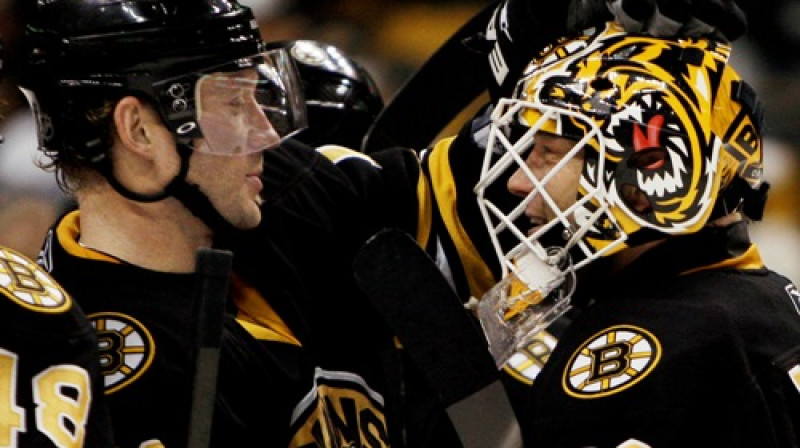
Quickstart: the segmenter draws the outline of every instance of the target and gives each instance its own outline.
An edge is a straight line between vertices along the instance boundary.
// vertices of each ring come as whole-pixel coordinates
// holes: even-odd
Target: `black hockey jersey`
[[[371,381],[331,364],[319,364],[293,332],[300,319],[289,314],[286,319],[269,306],[270,302],[289,303],[303,291],[303,285],[295,282],[281,254],[264,254],[262,275],[270,284],[270,301],[236,277],[233,282],[229,313],[225,315],[220,354],[219,371],[212,437],[213,447],[248,446],[338,446],[354,437],[366,441],[363,446],[387,446],[382,396],[374,390]],[[82,305],[96,329],[100,345],[105,388],[114,424],[118,447],[186,447],[192,396],[195,346],[193,275],[149,271],[81,246],[76,242],[79,229],[79,213],[73,212],[64,217],[49,236],[42,261]]]
[[[527,447],[617,447],[627,441],[633,446],[668,447],[710,446],[731,447],[788,447],[800,445],[800,294],[792,281],[765,268],[755,245],[749,243],[743,221],[727,228],[707,228],[697,234],[671,239],[649,251],[619,275],[605,278],[585,294],[592,299],[575,314],[527,393],[520,421]]]
[[[533,348],[517,353],[505,368],[505,382],[521,424],[526,446],[617,446],[631,439],[655,446],[792,446],[797,443],[798,373],[800,358],[800,304],[797,289],[789,280],[764,268],[756,247],[749,242],[744,222],[723,229],[709,228],[693,236],[675,238],[645,255],[623,276],[605,279],[606,288],[579,292],[593,298],[591,305],[561,320],[550,330],[562,339],[543,333]],[[345,209],[335,222],[370,231],[388,225],[399,226],[413,234],[449,275],[461,298],[480,297],[498,275],[471,190],[477,178],[475,156],[482,153],[461,138],[444,140],[418,160],[399,149],[372,154],[380,180],[371,179],[375,172],[360,169],[362,156],[331,147],[319,150],[326,155],[355,182],[350,194],[360,199],[361,208]],[[325,266],[333,267],[344,251],[320,251]],[[321,198],[332,199],[320,191],[293,205],[281,204],[285,211]],[[353,233],[333,225],[332,239]],[[310,244],[311,253],[327,246]],[[338,208],[326,206],[330,218]],[[652,408],[653,414],[640,411]]]
[[[422,374],[409,367],[394,338],[354,284],[351,263],[354,255],[368,237],[385,226],[399,227],[415,234],[428,247],[453,251],[455,263],[460,263],[458,247],[474,248],[464,231],[456,239],[441,239],[436,229],[454,225],[457,205],[446,194],[447,203],[436,203],[436,178],[445,186],[449,181],[446,156],[430,175],[422,172],[416,152],[404,149],[390,150],[373,160],[354,151],[331,147],[318,150],[297,147],[265,153],[264,219],[257,230],[219,237],[221,245],[234,249],[235,279],[223,336],[213,437],[214,446],[346,446],[460,446],[460,441]],[[119,446],[185,446],[190,412],[194,354],[193,275],[148,271],[79,245],[80,219],[76,211],[64,216],[49,234],[40,262],[73,294],[92,319],[100,340],[106,390]],[[453,285],[468,291],[467,277],[460,273]],[[490,279],[487,266],[482,266],[482,279]],[[447,220],[437,209],[449,210]]]
[[[0,248],[0,355],[0,410],[0,446],[50,448],[113,448],[110,422],[105,405],[97,344],[94,332],[86,316],[68,293],[46,272],[31,260],[9,248]]]
[[[330,146],[314,149],[298,144],[290,143],[265,155],[263,220],[257,229],[235,235],[230,243],[235,254],[235,269],[255,287],[296,333],[303,346],[318,362],[356,373],[367,381],[385,399],[389,434],[393,446],[461,446],[458,437],[431,387],[397,347],[394,337],[355,283],[352,263],[356,253],[371,235],[386,227],[400,228],[414,235],[435,233],[431,229],[444,223],[432,209],[430,179],[420,169],[420,160],[413,151],[404,149],[388,150],[372,158],[348,149]],[[305,291],[283,298],[275,293],[277,271],[282,282],[296,282]],[[350,444],[372,446],[366,439],[347,439]],[[275,253],[276,246],[284,257],[280,260],[266,254]],[[449,239],[447,247],[456,248]],[[346,415],[336,415],[340,421]]]

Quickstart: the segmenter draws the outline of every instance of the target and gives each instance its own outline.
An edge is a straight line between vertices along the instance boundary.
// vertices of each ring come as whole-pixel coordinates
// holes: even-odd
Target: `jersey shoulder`
[[[378,168],[376,161],[366,154],[349,148],[337,145],[330,144],[317,147],[315,150],[336,164],[344,163],[347,161],[358,163],[365,163],[370,165],[375,168]]]
[[[24,255],[17,251],[8,247],[0,246],[0,308],[7,309],[19,309],[34,313],[42,313],[49,314],[62,313],[72,308],[72,299],[64,289],[46,270]]]

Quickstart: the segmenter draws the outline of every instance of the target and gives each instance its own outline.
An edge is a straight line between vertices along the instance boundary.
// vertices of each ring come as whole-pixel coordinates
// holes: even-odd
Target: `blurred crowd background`
[[[749,16],[750,28],[746,36],[736,41],[733,54],[733,65],[756,88],[766,108],[765,131],[765,176],[772,186],[764,221],[752,224],[753,237],[761,248],[767,265],[800,283],[800,140],[800,0],[736,0]],[[405,81],[451,34],[490,2],[458,0],[240,0],[254,9],[267,40],[314,39],[336,45],[363,65],[375,78],[387,103]],[[0,148],[0,242],[35,257],[47,228],[71,202],[57,188],[53,175],[36,167],[39,156],[32,119],[23,96],[7,81],[0,84],[0,132],[6,139]],[[19,26],[11,13],[10,0],[0,0],[0,35],[4,36],[19,32]]]

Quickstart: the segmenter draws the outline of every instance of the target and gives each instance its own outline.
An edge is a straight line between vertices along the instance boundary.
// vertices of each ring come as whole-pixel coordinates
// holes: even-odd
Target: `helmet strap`
[[[146,203],[156,202],[171,196],[177,199],[193,214],[200,219],[215,233],[228,233],[235,228],[219,213],[205,194],[201,192],[197,185],[190,184],[185,180],[189,167],[189,162],[193,149],[187,144],[178,142],[177,147],[181,162],[180,171],[165,188],[162,192],[151,194],[143,194],[134,192],[122,185],[113,173],[111,168],[110,157],[104,157],[99,163],[99,169],[117,193],[130,200]]]
[[[110,156],[106,155],[98,162],[98,171],[104,176],[115,191],[127,199],[139,202],[147,203],[156,202],[164,199],[169,196],[167,189],[161,192],[152,194],[143,194],[132,191],[123,185],[116,177],[113,172]],[[188,164],[182,163],[181,170],[171,184],[178,178],[183,178],[188,168]]]
[[[172,196],[179,200],[186,208],[202,221],[216,234],[229,234],[235,229],[217,210],[205,194],[200,191],[199,187],[188,183],[185,179],[189,166],[189,160],[193,150],[188,144],[178,142],[177,147],[181,160],[181,169],[178,175],[166,187],[164,192],[165,196]]]

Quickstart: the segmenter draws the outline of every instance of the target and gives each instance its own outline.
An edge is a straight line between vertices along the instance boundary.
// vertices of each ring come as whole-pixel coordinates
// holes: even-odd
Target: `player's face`
[[[583,149],[566,161],[565,158],[575,145],[576,141],[543,132],[537,132],[535,136],[535,145],[526,158],[526,165],[539,182],[552,200],[552,204],[541,194],[537,194],[527,206],[525,212],[526,217],[532,222],[533,226],[530,233],[540,226],[556,218],[557,214],[553,206],[561,210],[565,210],[576,201],[581,173],[583,168],[584,160]],[[534,181],[521,169],[517,169],[509,179],[507,186],[509,191],[519,197],[524,197],[531,193],[536,187]]]
[[[209,74],[197,83],[198,119],[204,138],[195,143],[187,178],[190,184],[196,184],[209,199],[218,211],[229,223],[238,228],[247,229],[255,227],[261,220],[260,205],[262,201],[260,194],[263,187],[260,177],[262,173],[263,151],[278,146],[280,138],[262,109],[256,97],[257,75],[254,69],[247,69],[238,72]]]
[[[267,106],[262,102],[264,94],[259,85],[259,76],[254,68],[232,72],[219,72],[206,75],[197,81],[196,90],[198,123],[205,138],[195,147],[195,151],[224,155],[239,155],[260,152],[278,145],[281,138],[266,115],[264,110]]]
[[[256,227],[261,219],[260,205],[262,201],[260,194],[263,187],[260,177],[262,173],[263,152],[257,152],[244,155],[232,156],[222,156],[194,151],[191,157],[189,171],[187,175],[188,183],[197,185],[208,198],[220,214],[233,226],[242,229],[248,229]]]

